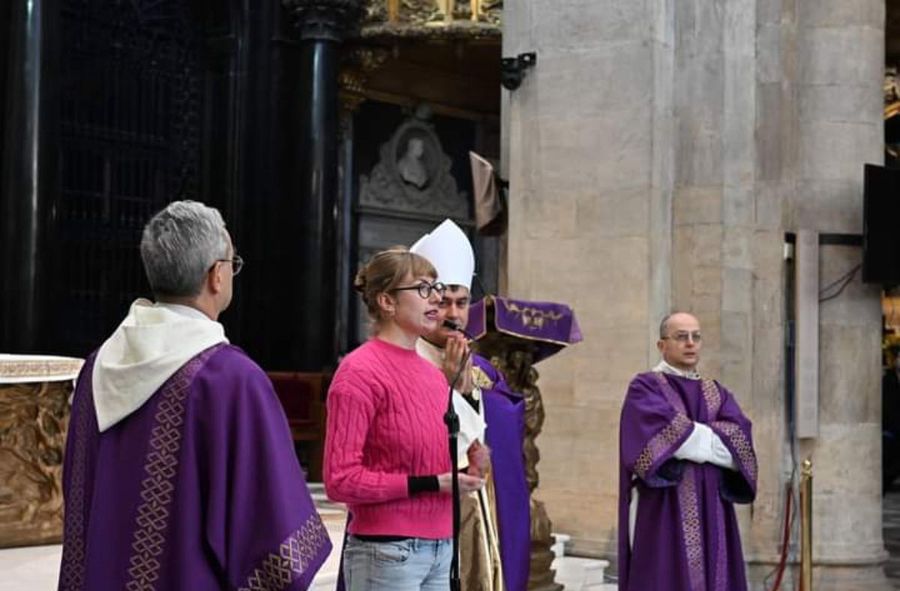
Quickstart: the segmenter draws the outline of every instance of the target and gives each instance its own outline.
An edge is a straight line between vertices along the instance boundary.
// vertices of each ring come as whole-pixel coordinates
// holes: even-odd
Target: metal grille
[[[54,226],[58,228],[61,260],[56,273],[59,317],[51,330],[66,353],[85,354],[111,331],[134,298],[148,293],[138,250],[141,228],[151,214],[175,198],[196,198],[199,166],[200,74],[198,63],[199,34],[192,25],[187,3],[183,0],[63,0],[61,21],[62,47],[60,141],[60,197]]]

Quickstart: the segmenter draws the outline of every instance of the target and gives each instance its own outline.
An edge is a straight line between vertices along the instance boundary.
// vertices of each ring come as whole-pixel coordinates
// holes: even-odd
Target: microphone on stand
[[[449,586],[451,591],[460,591],[461,587],[459,564],[459,537],[461,516],[458,474],[458,437],[460,426],[459,418],[453,404],[453,394],[454,388],[464,370],[472,350],[468,350],[463,357],[459,367],[452,381],[449,385],[447,410],[443,420],[448,428],[448,435],[451,464],[451,479],[453,522],[452,557],[451,561]],[[442,324],[443,328],[459,332],[469,340],[474,340],[463,328],[449,320],[444,320]]]

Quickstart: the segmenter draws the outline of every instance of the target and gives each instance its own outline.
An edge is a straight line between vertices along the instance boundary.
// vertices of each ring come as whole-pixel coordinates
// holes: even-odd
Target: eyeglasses
[[[696,343],[702,342],[702,336],[700,332],[678,332],[673,335],[666,336],[661,338],[661,340],[674,340],[680,343],[686,343],[689,341]]]
[[[244,262],[241,256],[235,254],[232,258],[228,259],[218,259],[214,262],[224,262],[231,263],[233,268],[233,276],[237,276],[243,268]],[[213,268],[211,266],[210,270]]]
[[[432,292],[435,292],[442,297],[446,290],[446,285],[440,282],[430,283],[423,281],[415,285],[403,287],[398,287],[391,290],[392,292],[410,290],[416,290],[421,298],[426,299],[430,298]]]

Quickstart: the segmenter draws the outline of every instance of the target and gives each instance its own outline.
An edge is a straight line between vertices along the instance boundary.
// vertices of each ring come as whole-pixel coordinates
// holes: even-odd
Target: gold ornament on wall
[[[453,23],[462,24],[467,22],[482,23],[499,26],[501,22],[502,4],[501,0],[367,0],[364,9],[364,26],[371,25],[377,26],[382,24],[439,27]]]

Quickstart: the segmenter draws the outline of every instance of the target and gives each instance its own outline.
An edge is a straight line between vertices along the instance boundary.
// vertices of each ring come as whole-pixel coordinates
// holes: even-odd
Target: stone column
[[[586,340],[568,355],[542,363],[542,382],[547,418],[541,441],[542,479],[538,490],[558,531],[572,534],[575,553],[615,557],[619,405],[630,376],[655,362],[654,335],[660,315],[670,308],[688,309],[700,316],[706,338],[702,370],[732,389],[753,423],[761,474],[757,502],[739,513],[752,586],[759,591],[777,556],[785,488],[792,469],[785,381],[785,291],[784,232],[799,229],[857,234],[861,231],[862,163],[881,161],[884,3],[877,0],[734,0],[727,2],[560,0],[552,3],[511,0],[504,5],[504,57],[536,50],[539,64],[509,97],[504,130],[511,186],[508,273],[509,293],[526,299],[570,301],[577,313]],[[858,279],[839,297],[821,308],[820,437],[800,445],[796,456],[812,455],[816,471],[814,500],[816,589],[883,590],[879,454],[879,289],[860,285]],[[822,246],[821,278],[824,285],[862,260],[858,247]]]
[[[544,503],[555,530],[573,536],[569,551],[585,556],[615,557],[618,489],[618,420],[622,397],[631,376],[655,363],[651,328],[669,307],[669,264],[673,142],[673,30],[670,3],[602,0],[555,0],[551,2],[508,0],[504,4],[503,56],[509,58],[528,51],[537,51],[537,64],[504,103],[503,153],[510,180],[507,291],[514,298],[566,302],[574,307],[586,340],[571,351],[542,362],[540,384],[547,418],[539,441],[541,481],[534,495]]]
[[[738,392],[745,411],[754,421],[754,438],[760,468],[757,497],[752,509],[745,507],[740,510],[742,536],[752,589],[762,591],[764,579],[778,564],[788,483],[793,470],[788,431],[789,402],[786,392],[786,311],[793,305],[791,292],[786,291],[792,269],[784,260],[784,232],[792,228],[785,216],[786,204],[796,186],[797,152],[796,53],[796,8],[794,0],[756,0],[756,51],[753,82],[755,134],[752,212],[754,232],[750,251],[752,255],[752,303],[750,356],[752,360],[749,389]],[[789,589],[794,575],[789,568],[782,584],[783,589]],[[792,555],[798,557],[799,541],[798,537]]]
[[[800,457],[812,457],[814,469],[813,522],[814,590],[819,591],[890,589],[880,566],[886,556],[882,540],[880,369],[881,308],[879,287],[861,284],[858,274],[841,295],[820,304],[819,389],[819,437],[801,442]],[[792,227],[813,229],[823,233],[862,233],[863,164],[883,162],[883,91],[885,3],[879,0],[860,0],[851,6],[837,0],[797,0],[797,182],[787,215]],[[824,286],[863,261],[860,247],[824,245],[820,246],[820,279]]]
[[[738,0],[726,3],[678,3],[674,13],[676,146],[673,266],[674,307],[694,311],[703,323],[705,339],[703,371],[724,381],[752,419],[761,469],[757,502],[739,512],[753,589],[763,589],[763,578],[777,563],[785,489],[796,461],[811,455],[816,469],[814,500],[815,589],[883,589],[879,457],[879,290],[853,283],[839,299],[824,304],[820,312],[820,436],[801,444],[792,458],[785,381],[785,306],[783,247],[784,230],[860,233],[863,162],[881,160],[883,145],[881,121],[884,4],[869,0],[850,8],[836,1]],[[820,267],[823,286],[861,260],[859,248],[822,246]]]
[[[360,11],[359,0],[283,0],[296,19],[298,35],[301,46],[300,78],[307,91],[302,106],[300,157],[298,168],[300,195],[290,197],[297,202],[285,211],[296,219],[288,225],[288,234],[282,237],[293,245],[285,260],[294,264],[280,271],[296,279],[289,282],[290,300],[287,305],[285,323],[295,335],[289,342],[288,362],[296,369],[318,371],[335,361],[337,350],[335,335],[337,248],[336,207],[338,203],[338,145],[339,125],[338,84],[340,43],[345,33],[356,25]]]
[[[718,379],[735,394],[740,405],[754,423],[754,436],[760,468],[757,499],[752,506],[737,507],[746,558],[752,563],[765,562],[768,567],[750,570],[752,584],[761,586],[779,547],[780,519],[785,497],[784,486],[791,472],[786,426],[784,322],[784,201],[794,185],[793,149],[795,136],[793,50],[790,3],[768,6],[766,0],[740,0],[724,3],[704,2],[678,3],[673,13],[675,77],[675,192],[673,200],[673,308],[689,310],[700,318],[704,335],[701,371]]]
[[[8,80],[5,86],[6,103],[2,157],[0,196],[0,350],[21,352],[32,351],[39,345],[39,320],[41,299],[40,284],[46,237],[44,221],[47,214],[46,197],[41,175],[43,155],[41,116],[43,80],[42,65],[44,40],[45,4],[43,0],[15,0],[11,8],[11,24],[9,42]]]

